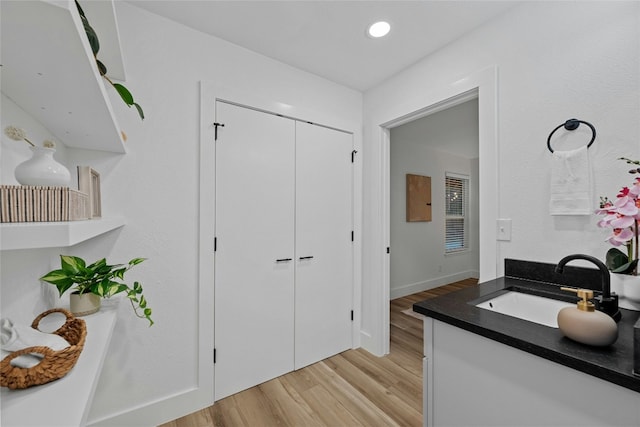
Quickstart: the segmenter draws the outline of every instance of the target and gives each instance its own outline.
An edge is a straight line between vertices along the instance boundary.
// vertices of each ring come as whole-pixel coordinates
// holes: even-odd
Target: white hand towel
[[[57,351],[69,347],[69,343],[59,335],[46,333],[41,332],[29,326],[23,325],[14,325],[12,321],[6,318],[0,320],[0,341],[2,353],[0,357],[4,358],[12,352],[35,346],[45,346]],[[35,353],[27,355],[22,355],[12,360],[10,365],[27,368],[37,365],[42,358],[42,355]]]
[[[24,354],[17,357],[11,360],[10,365],[13,366],[26,369],[31,368],[39,364],[44,356],[33,353],[31,354]],[[12,354],[12,352],[0,350],[0,360]]]
[[[594,210],[591,192],[591,175],[590,164],[587,145],[572,151],[556,151],[552,152],[551,183],[551,193],[549,207],[551,215],[590,215]]]

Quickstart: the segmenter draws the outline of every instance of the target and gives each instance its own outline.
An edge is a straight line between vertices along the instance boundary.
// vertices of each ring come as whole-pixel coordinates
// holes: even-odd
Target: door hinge
[[[386,249],[386,253],[389,254],[390,252],[390,247],[387,247]]]
[[[215,364],[217,360],[217,351],[215,347],[213,350],[213,363]]]
[[[351,153],[351,162],[354,163],[355,155],[357,152],[357,150],[353,150]]]
[[[217,237],[214,237],[214,252],[218,251],[217,250]]]
[[[225,126],[223,123],[215,122],[213,124],[215,131],[214,136],[214,140],[217,141],[218,137],[218,127],[223,127]]]
[[[354,319],[354,312],[355,311],[351,310],[350,317],[351,317],[351,321],[355,320]]]
[[[353,243],[354,239],[354,232],[352,229],[351,234],[351,240]]]

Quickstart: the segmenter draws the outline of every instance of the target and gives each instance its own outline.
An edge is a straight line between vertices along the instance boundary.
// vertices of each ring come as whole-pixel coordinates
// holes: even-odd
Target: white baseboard
[[[435,278],[424,281],[394,287],[390,289],[390,299],[394,299],[431,289],[454,282],[470,278],[479,278],[479,271],[469,270],[467,271],[461,272],[450,275]]]
[[[360,331],[360,340],[361,348],[376,356],[381,357],[385,355],[384,351],[380,347],[379,342],[374,340],[370,333],[364,331]]]
[[[197,388],[185,391],[158,401],[139,406],[128,411],[101,419],[97,420],[89,420],[87,425],[91,427],[154,427],[176,419],[212,405],[213,403],[213,388],[209,391],[205,391],[201,388]]]

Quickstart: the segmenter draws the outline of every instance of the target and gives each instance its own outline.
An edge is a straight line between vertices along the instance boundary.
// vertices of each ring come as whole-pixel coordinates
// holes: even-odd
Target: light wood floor
[[[221,400],[207,408],[163,425],[162,427],[194,427],[217,426],[239,427],[302,426],[422,426],[422,321],[401,312],[417,302],[477,284],[477,279],[469,279],[391,301],[390,319],[391,327],[390,354],[384,357],[376,357],[361,349],[349,350],[297,371],[290,373]]]

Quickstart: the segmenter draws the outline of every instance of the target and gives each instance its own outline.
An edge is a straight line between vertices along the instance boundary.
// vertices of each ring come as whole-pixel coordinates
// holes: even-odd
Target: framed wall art
[[[100,174],[96,171],[88,166],[78,166],[78,187],[79,191],[89,194],[90,218],[97,218],[101,217],[101,203],[100,180]]]
[[[431,191],[431,177],[411,174],[406,174],[406,222],[417,222],[432,221]]]

